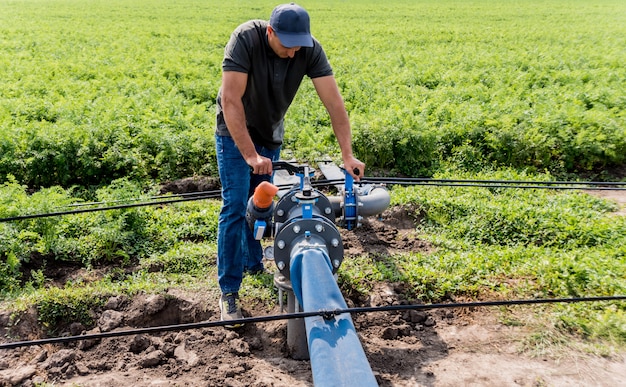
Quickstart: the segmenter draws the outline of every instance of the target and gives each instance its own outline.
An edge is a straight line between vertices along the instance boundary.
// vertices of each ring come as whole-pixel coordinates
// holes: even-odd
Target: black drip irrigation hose
[[[422,178],[411,178],[389,177],[371,177],[367,178],[365,177],[361,180],[367,180],[399,182],[433,182],[456,183],[480,183],[503,184],[528,184],[551,185],[580,185],[587,186],[585,185],[595,186],[622,186],[626,187],[626,182],[608,182],[586,181],[540,181],[518,180],[484,180],[462,179],[444,179]]]
[[[530,181],[480,180],[450,179],[410,178],[379,178],[373,177],[361,179],[361,183],[373,183],[393,185],[413,185],[436,186],[470,187],[491,188],[539,189],[572,190],[626,190],[626,182],[579,182],[575,181],[571,182],[565,181]]]
[[[390,306],[349,308],[311,312],[304,312],[244,318],[226,321],[210,321],[132,329],[120,331],[98,333],[75,336],[60,337],[7,343],[0,344],[0,350],[39,345],[65,343],[79,341],[128,336],[140,334],[147,334],[205,328],[221,327],[228,325],[249,324],[320,316],[325,319],[331,319],[336,316],[346,313],[364,313],[400,311],[483,307],[524,305],[561,303],[597,302],[604,301],[626,301],[626,295],[622,296],[611,296],[541,299],[534,299],[499,301],[487,301],[443,304],[395,305]]]
[[[540,189],[569,190],[603,190],[626,191],[626,182],[593,182],[543,181],[516,181],[494,180],[467,180],[419,178],[382,178],[371,177],[361,179],[360,184],[379,184],[409,186],[413,185],[491,188]],[[96,207],[46,213],[23,215],[0,218],[0,223],[14,221],[101,211],[126,209],[147,206],[168,204],[207,199],[216,199],[221,197],[221,190],[213,190],[159,197],[151,197],[148,201],[138,202],[142,199],[128,199],[127,202],[136,201],[134,203],[106,206],[107,202],[77,203],[67,207],[75,207],[98,206]],[[312,181],[312,186],[317,187],[344,183],[343,179],[323,180]],[[294,186],[290,184],[278,185],[279,189],[286,189]],[[107,203],[115,203],[121,201],[115,201]]]
[[[208,197],[220,197],[220,190],[213,190],[211,191],[201,191],[167,195],[167,194],[152,196],[145,198],[133,198],[116,200],[95,202],[84,202],[74,203],[66,206],[68,207],[77,208],[81,207],[110,205],[114,203],[122,203],[127,204],[131,202],[139,202],[147,200],[153,200],[155,201],[168,199],[189,197],[194,198],[199,196]]]
[[[170,199],[166,197],[162,200],[157,200],[146,202],[134,203],[119,205],[102,207],[86,208],[73,210],[45,213],[25,215],[16,216],[12,217],[0,218],[0,223],[5,222],[38,218],[67,215],[100,211],[111,210],[125,209],[146,206],[168,204],[190,201],[209,199],[220,197],[219,190],[216,194],[209,191],[207,194],[190,197],[178,198]],[[86,206],[91,204],[82,204]]]

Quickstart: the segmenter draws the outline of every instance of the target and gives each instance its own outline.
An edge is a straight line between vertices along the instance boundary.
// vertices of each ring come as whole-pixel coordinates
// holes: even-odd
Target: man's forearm
[[[349,119],[346,109],[335,80],[333,76],[328,76],[324,77],[316,78],[312,80],[318,94],[326,109],[329,114],[331,120],[331,124],[341,150],[344,161],[349,158],[353,158],[351,142],[351,131]]]
[[[240,101],[224,102],[223,105],[223,110],[225,122],[230,134],[245,160],[248,161],[252,158],[256,158],[257,154],[253,143],[247,129],[243,105]]]
[[[329,110],[329,115],[331,119],[331,124],[336,138],[342,153],[343,158],[350,157],[353,155],[351,142],[352,140],[350,122],[346,110],[342,106],[333,108],[334,111]]]

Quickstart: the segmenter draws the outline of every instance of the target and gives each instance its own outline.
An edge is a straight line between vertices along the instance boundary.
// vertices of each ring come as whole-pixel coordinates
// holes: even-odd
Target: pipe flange
[[[294,207],[299,205],[299,198],[295,196],[301,192],[298,190],[292,190],[283,196],[276,205],[274,213],[274,223],[283,223],[287,222],[290,216],[290,213]],[[334,223],[335,220],[335,214],[330,200],[318,190],[314,189],[313,188],[312,193],[316,198],[314,205],[317,213]]]
[[[316,216],[310,219],[303,219],[299,218],[292,221],[280,229],[274,240],[274,259],[277,267],[286,280],[290,280],[290,270],[291,256],[295,249],[304,246],[313,246],[317,245],[326,250],[331,261],[334,275],[340,266],[343,260],[343,246],[340,234],[334,224],[324,217]]]

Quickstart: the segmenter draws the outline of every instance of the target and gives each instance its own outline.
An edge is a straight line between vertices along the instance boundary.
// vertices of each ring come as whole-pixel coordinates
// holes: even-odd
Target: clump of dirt
[[[427,252],[432,249],[431,245],[426,241],[420,239],[416,229],[417,215],[414,208],[397,206],[384,211],[380,216],[364,219],[361,226],[352,230],[341,229],[340,233],[342,237],[344,248],[344,255],[349,256],[359,256],[363,255],[374,256],[389,256],[397,253],[413,251],[420,251]]]
[[[161,186],[160,191],[161,194],[171,193],[174,194],[181,194],[201,192],[214,191],[222,189],[218,177],[206,176],[194,176],[165,183]]]

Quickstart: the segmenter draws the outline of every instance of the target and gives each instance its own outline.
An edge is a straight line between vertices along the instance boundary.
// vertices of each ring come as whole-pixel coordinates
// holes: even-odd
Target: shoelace
[[[226,302],[228,306],[228,313],[231,314],[236,312],[237,310],[237,301],[236,297],[232,294],[230,294],[225,296],[224,302]]]

